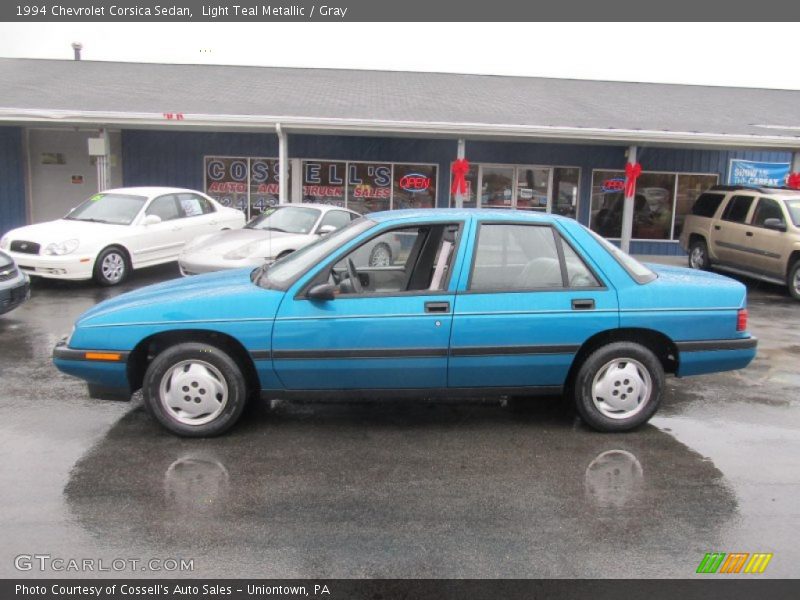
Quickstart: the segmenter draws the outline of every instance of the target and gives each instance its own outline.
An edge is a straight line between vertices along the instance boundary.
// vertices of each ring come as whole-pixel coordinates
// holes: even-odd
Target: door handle
[[[753,232],[751,231],[747,231],[746,234],[747,237],[751,237],[753,236]]]
[[[425,306],[425,313],[450,313],[450,303],[446,301],[442,302],[426,302],[424,306]]]
[[[573,299],[571,302],[572,310],[590,310],[595,308],[595,303],[594,299]]]
[[[719,225],[714,225],[714,229],[718,231],[722,229],[721,228]]]

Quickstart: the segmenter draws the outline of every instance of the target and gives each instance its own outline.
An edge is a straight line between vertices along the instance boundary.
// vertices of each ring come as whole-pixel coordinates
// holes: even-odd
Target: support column
[[[288,141],[286,132],[282,129],[280,124],[276,124],[276,132],[278,137],[279,149],[279,204],[284,204],[288,203],[288,196],[289,190],[288,185],[289,176]]]
[[[461,138],[462,139],[458,139],[457,150],[457,159],[465,159],[465,139]],[[464,196],[461,192],[457,192],[455,196],[455,208],[463,208]]]
[[[621,249],[627,253],[630,251],[630,243],[632,235],[634,208],[635,188],[631,196],[626,195],[624,199],[621,232]],[[633,145],[628,147],[627,160],[628,164],[635,165],[637,161],[637,146]]]
[[[800,151],[795,151],[792,153],[791,168],[791,172],[795,173],[800,171]]]

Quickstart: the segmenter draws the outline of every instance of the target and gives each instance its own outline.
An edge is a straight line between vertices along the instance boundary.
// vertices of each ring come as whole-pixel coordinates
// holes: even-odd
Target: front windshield
[[[344,244],[375,225],[374,221],[364,218],[359,218],[348,225],[291,254],[266,269],[265,277],[270,287],[282,289],[289,285],[297,278],[341,245]]]
[[[69,212],[64,218],[70,220],[75,220],[123,225],[129,225],[136,217],[148,198],[141,196],[112,193],[98,193],[93,196]]]
[[[800,198],[793,198],[785,200],[786,206],[791,218],[791,219],[795,226],[800,227]]]
[[[247,224],[245,228],[300,234],[306,234],[310,233],[321,212],[319,209],[296,206],[271,207]]]
[[[593,231],[581,225],[585,229],[606,249],[637,283],[644,284],[654,280],[658,277],[653,271],[613,244]]]

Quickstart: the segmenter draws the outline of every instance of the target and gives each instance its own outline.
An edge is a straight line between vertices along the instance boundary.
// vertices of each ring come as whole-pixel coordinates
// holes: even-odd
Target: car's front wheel
[[[637,427],[648,421],[656,411],[660,403],[664,384],[664,372],[660,361],[648,348],[632,342],[616,342],[601,347],[590,354],[579,368],[573,387],[574,400],[577,411],[587,424],[598,431],[609,432],[626,431]]]
[[[800,259],[798,259],[789,267],[788,282],[788,289],[791,296],[796,300],[800,300]]]
[[[223,350],[208,344],[191,342],[174,345],[157,355],[147,369],[142,386],[145,404],[148,410],[161,424],[174,433],[187,437],[207,437],[221,434],[234,425],[241,415],[247,399],[247,387],[245,378],[235,360]]]
[[[711,265],[708,253],[708,248],[706,242],[703,240],[697,240],[692,242],[689,249],[689,257],[688,261],[691,268],[701,270],[708,270]]]
[[[96,260],[93,273],[94,279],[98,284],[106,286],[113,286],[122,283],[128,276],[130,269],[130,265],[126,253],[117,246],[111,246],[101,251]]]

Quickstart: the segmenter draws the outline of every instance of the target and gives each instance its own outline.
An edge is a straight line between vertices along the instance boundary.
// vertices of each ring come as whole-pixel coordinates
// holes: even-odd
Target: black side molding
[[[680,352],[708,351],[721,350],[733,350],[757,348],[758,339],[754,337],[719,340],[705,340],[674,342]]]

